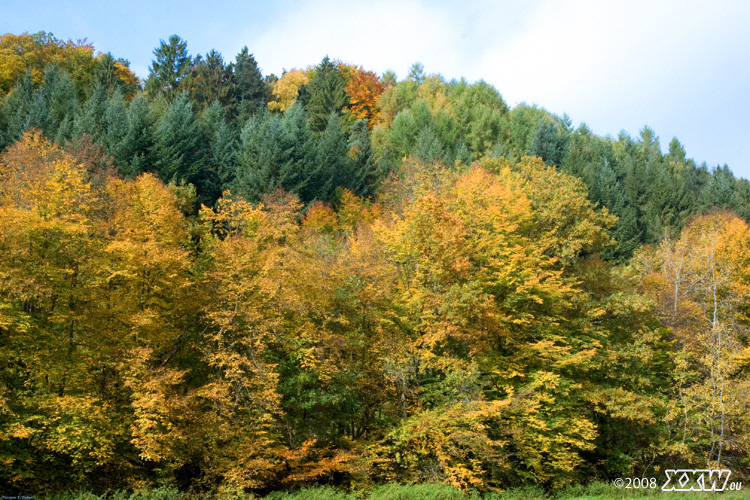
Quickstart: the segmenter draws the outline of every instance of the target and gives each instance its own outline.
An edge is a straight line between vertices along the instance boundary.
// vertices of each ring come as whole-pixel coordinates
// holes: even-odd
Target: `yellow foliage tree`
[[[301,87],[309,82],[310,72],[310,68],[303,70],[293,69],[284,73],[280,79],[275,83],[272,92],[276,100],[268,102],[268,109],[282,112],[286,111],[296,101]]]
[[[675,407],[670,415],[670,425],[679,440],[674,450],[696,465],[719,468],[738,464],[747,459],[747,448],[750,438],[746,431],[750,382],[742,367],[748,349],[747,332],[747,304],[750,299],[750,227],[733,213],[717,213],[694,218],[684,229],[678,241],[666,239],[656,248],[646,248],[636,254],[634,260],[642,290],[656,302],[663,322],[673,329],[677,359]]]

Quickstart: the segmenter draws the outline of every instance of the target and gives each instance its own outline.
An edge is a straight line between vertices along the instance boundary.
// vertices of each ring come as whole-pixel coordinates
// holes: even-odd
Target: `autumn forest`
[[[87,41],[62,40],[44,32],[0,36],[0,492],[110,491],[168,484],[183,490],[267,492],[324,484],[355,490],[386,483],[440,483],[483,492],[534,484],[549,491],[594,480],[661,475],[666,468],[725,468],[741,479],[750,473],[750,184],[723,167],[695,163],[675,138],[664,153],[656,133],[645,126],[638,137],[604,137],[534,105],[507,106],[499,90],[484,82],[449,81],[415,63],[405,80],[328,57],[307,67],[264,76],[247,47],[229,61],[217,52],[190,55],[186,41],[175,35],[156,46],[148,77],[141,81],[122,58],[97,52]]]

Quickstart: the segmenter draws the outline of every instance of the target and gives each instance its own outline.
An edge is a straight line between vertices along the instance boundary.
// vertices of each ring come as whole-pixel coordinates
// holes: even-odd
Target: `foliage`
[[[645,126],[639,136],[597,137],[584,124],[574,130],[568,117],[523,104],[509,108],[497,90],[485,82],[449,81],[415,63],[405,81],[325,58],[317,66],[264,77],[247,47],[230,63],[214,50],[194,58],[176,35],[157,48],[144,93],[123,59],[44,34],[4,35],[0,41],[0,255],[0,489],[11,494],[45,494],[70,489],[117,498],[277,497],[494,498],[613,496],[610,488],[571,485],[620,477],[655,477],[667,467],[727,467],[742,479],[748,468],[748,313],[750,182],[735,178],[728,167],[697,166],[675,138],[665,154],[654,131]]]

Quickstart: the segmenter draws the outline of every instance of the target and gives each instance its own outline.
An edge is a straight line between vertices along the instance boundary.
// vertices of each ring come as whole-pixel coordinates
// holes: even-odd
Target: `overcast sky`
[[[556,114],[568,113],[575,127],[584,122],[597,134],[616,137],[622,129],[636,138],[645,124],[655,130],[665,151],[673,136],[682,141],[689,157],[712,166],[728,164],[737,176],[750,177],[750,0],[675,1],[539,0],[535,1],[345,0],[218,1],[215,5],[205,1],[185,0],[178,2],[100,1],[3,0],[0,31],[13,33],[47,31],[62,39],[88,38],[97,50],[128,59],[137,75],[145,79],[158,42],[175,33],[187,41],[190,54],[204,54],[214,47],[229,61],[247,44],[265,75],[318,63],[325,55],[381,73],[390,69],[402,80],[414,62],[422,62],[427,73],[440,73],[447,79],[485,80],[495,86],[511,106],[522,102],[536,104]]]

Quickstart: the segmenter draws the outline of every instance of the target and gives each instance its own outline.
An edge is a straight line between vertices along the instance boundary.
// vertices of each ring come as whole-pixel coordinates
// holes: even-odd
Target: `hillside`
[[[484,82],[447,81],[415,64],[405,81],[326,57],[317,65],[264,77],[247,47],[228,64],[217,51],[192,57],[185,41],[174,35],[155,49],[150,75],[141,83],[123,59],[44,33],[0,37],[0,490],[15,494],[173,486],[185,490],[267,492],[324,484],[359,490],[386,483],[439,483],[482,492],[529,486],[554,490],[594,480],[663,476],[668,468],[731,469],[734,479],[748,476],[750,362],[748,302],[750,292],[750,183],[724,168],[696,165],[676,138],[664,155],[655,132],[645,127],[639,137],[603,137],[532,105],[507,106],[499,91]]]

